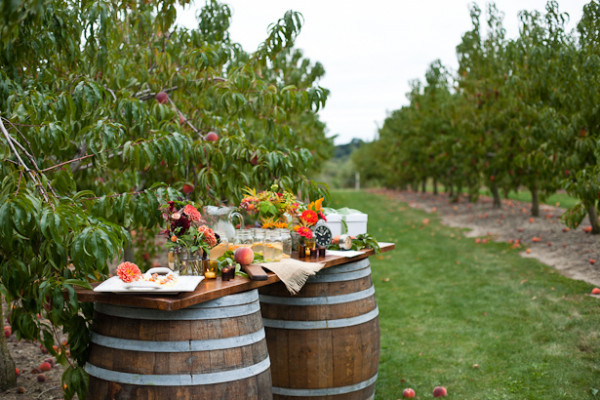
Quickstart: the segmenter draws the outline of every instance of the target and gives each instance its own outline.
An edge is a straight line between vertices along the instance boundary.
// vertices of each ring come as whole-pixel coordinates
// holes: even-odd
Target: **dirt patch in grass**
[[[451,203],[447,194],[420,193],[409,191],[377,191],[405,202],[411,207],[438,214],[445,225],[471,229],[464,235],[483,245],[484,239],[511,243],[520,249],[522,257],[533,257],[545,264],[551,266],[564,275],[570,278],[587,282],[600,287],[600,235],[592,235],[585,232],[589,225],[587,219],[578,229],[568,229],[559,218],[566,210],[557,206],[540,205],[540,217],[531,218],[531,203],[502,199],[501,208],[493,208],[492,198],[482,196],[477,203],[470,203],[466,197],[460,199],[458,203]]]

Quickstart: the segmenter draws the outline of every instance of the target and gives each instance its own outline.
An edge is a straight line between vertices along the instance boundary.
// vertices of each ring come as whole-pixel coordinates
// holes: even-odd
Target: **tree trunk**
[[[16,380],[15,365],[13,360],[8,350],[5,337],[2,333],[0,336],[0,390],[5,390],[12,387],[16,386]],[[4,319],[2,307],[3,302],[2,300],[2,296],[0,296],[0,321],[4,322]],[[4,326],[1,323],[0,326]]]
[[[457,185],[456,190],[453,194],[451,198],[451,203],[458,203],[460,199],[460,196],[462,192],[462,185]]]
[[[497,183],[494,181],[495,182],[491,182],[490,188],[493,196],[493,208],[501,208],[501,200],[499,192]]]
[[[598,221],[598,216],[597,209],[595,203],[592,203],[589,207],[586,203],[586,208],[592,229],[591,233],[594,234],[599,234],[600,232],[600,225]]]
[[[438,194],[438,184],[437,179],[433,179],[433,194],[436,195]]]
[[[534,184],[530,189],[532,198],[531,207],[531,215],[535,217],[539,217],[539,199],[537,185]]]
[[[421,191],[422,193],[426,193],[426,187],[427,179],[423,179],[421,183]]]

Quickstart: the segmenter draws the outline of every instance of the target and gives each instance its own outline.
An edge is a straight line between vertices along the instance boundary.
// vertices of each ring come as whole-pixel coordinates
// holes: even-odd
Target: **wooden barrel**
[[[85,369],[90,376],[88,399],[132,399],[157,400],[178,399],[272,399],[270,365],[260,311],[257,289],[247,292],[231,295],[177,311],[166,311],[118,306],[96,303],[92,340],[89,359]]]
[[[261,306],[271,364],[274,399],[336,399],[359,400],[372,399],[374,395],[379,361],[380,341],[378,310],[375,299],[370,267],[368,259],[357,261],[325,269],[309,279],[299,294],[292,297],[281,283],[259,289]]]

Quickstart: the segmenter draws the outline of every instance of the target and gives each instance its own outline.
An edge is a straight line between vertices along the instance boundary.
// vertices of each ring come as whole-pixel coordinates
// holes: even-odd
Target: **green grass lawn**
[[[477,400],[514,399],[541,400],[570,399],[600,399],[600,300],[587,295],[592,289],[591,285],[563,277],[550,268],[532,259],[521,258],[507,243],[476,244],[472,238],[464,238],[462,230],[441,225],[437,217],[411,208],[395,200],[364,192],[334,191],[332,208],[351,207],[368,213],[368,229],[379,241],[396,242],[396,250],[371,257],[373,276],[380,313],[381,337],[381,359],[375,399],[401,399],[403,388],[412,387],[421,399],[433,398],[432,391],[437,384],[448,388],[448,398]],[[425,218],[431,219],[427,225],[422,222]]]

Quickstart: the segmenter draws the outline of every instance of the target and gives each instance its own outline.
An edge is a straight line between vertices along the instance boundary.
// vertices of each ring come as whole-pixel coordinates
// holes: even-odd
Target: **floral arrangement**
[[[312,239],[313,235],[312,229],[320,220],[327,221],[322,209],[322,205],[324,198],[321,198],[312,202],[305,206],[298,209],[294,219],[297,223],[293,226],[293,230],[305,239]]]
[[[205,221],[195,205],[191,204],[182,205],[181,203],[173,201],[169,201],[161,207],[163,211],[163,217],[167,223],[167,227],[164,233],[168,236],[167,247],[186,248],[191,254],[201,249],[206,253],[219,243],[219,237],[212,229],[207,226]]]
[[[278,185],[274,183],[269,190],[257,193],[255,189],[246,188],[245,195],[240,204],[239,210],[249,216],[255,218],[257,223],[264,229],[288,228],[291,216],[295,214],[299,206],[299,202],[296,202],[294,194],[285,190],[281,191]]]

